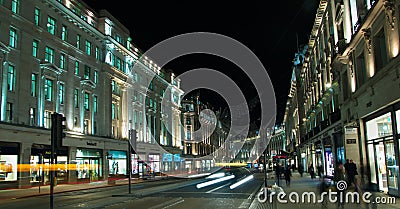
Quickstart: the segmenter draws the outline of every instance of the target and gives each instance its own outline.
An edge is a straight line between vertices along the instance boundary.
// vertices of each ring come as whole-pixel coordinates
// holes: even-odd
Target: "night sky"
[[[319,0],[261,1],[254,2],[250,1],[232,1],[228,2],[220,1],[177,1],[129,1],[132,5],[128,6],[125,0],[102,1],[96,0],[84,0],[88,5],[97,11],[102,8],[107,10],[130,30],[134,44],[144,52],[156,44],[168,38],[190,32],[209,32],[221,34],[235,39],[250,48],[262,62],[273,83],[277,104],[277,124],[282,122],[289,89],[292,70],[292,61],[296,52],[299,44],[307,44],[318,6]],[[171,69],[177,74],[196,68],[208,68],[220,71],[232,78],[242,90],[249,101],[257,95],[252,84],[245,74],[235,65],[228,60],[210,55],[196,54],[179,57],[162,67]],[[216,106],[225,106],[224,100],[218,96],[206,90],[201,90],[201,97]],[[254,110],[255,114],[260,110]]]

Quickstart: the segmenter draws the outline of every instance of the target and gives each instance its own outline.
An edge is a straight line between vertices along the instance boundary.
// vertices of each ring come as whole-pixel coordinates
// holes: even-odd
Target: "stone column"
[[[32,143],[21,143],[20,152],[20,157],[19,164],[25,164],[29,165],[30,163],[31,151]],[[19,188],[23,188],[30,187],[30,171],[25,171],[27,172],[18,172],[18,176],[19,182],[18,186]]]
[[[107,180],[109,176],[109,168],[110,166],[107,158],[107,154],[110,155],[109,152],[111,150],[107,149],[104,149],[103,152],[103,160],[104,158],[103,164],[103,168],[102,166],[103,172],[103,176],[104,180]]]
[[[77,147],[69,147],[68,150],[68,163],[71,164],[76,164],[76,157]],[[69,170],[68,173],[68,183],[73,183],[77,182],[77,170]]]

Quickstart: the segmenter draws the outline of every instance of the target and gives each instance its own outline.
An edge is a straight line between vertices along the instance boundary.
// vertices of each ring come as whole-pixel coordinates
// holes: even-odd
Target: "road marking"
[[[162,209],[168,208],[180,203],[184,202],[184,199],[181,197],[177,198],[176,198],[162,203],[157,205],[150,208],[151,209],[164,208]]]
[[[223,185],[208,191],[205,193],[210,193],[222,188],[223,187],[228,185],[231,183],[226,183],[228,184]]]

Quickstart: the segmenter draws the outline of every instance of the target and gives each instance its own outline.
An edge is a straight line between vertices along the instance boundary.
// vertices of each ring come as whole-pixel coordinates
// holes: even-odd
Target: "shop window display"
[[[18,156],[16,155],[0,155],[0,181],[16,181],[17,179],[17,168]]]

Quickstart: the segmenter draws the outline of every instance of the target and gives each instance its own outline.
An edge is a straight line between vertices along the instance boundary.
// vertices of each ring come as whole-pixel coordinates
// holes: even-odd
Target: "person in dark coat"
[[[291,170],[289,166],[285,169],[284,177],[285,175],[286,186],[290,186],[291,174]]]
[[[312,179],[315,178],[315,173],[313,164],[310,164],[309,168],[309,172]]]
[[[352,183],[353,184],[356,186],[355,179],[355,175],[357,175],[357,169],[356,164],[352,161],[354,160],[350,160],[346,170],[347,178],[349,185],[350,187]]]
[[[322,165],[319,165],[317,168],[318,175],[321,180],[323,177],[323,169]]]
[[[298,168],[298,172],[300,173],[301,177],[303,177],[303,174],[304,170],[303,165],[300,164]]]

